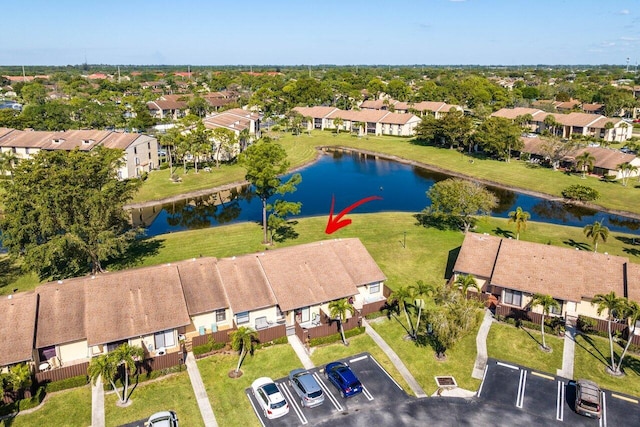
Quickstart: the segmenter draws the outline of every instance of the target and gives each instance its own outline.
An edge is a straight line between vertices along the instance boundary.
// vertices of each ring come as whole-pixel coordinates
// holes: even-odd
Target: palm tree
[[[8,151],[0,153],[0,173],[5,174],[3,173],[8,172],[12,181],[13,179],[13,171],[19,159],[13,151]]]
[[[617,373],[621,373],[621,368],[623,360],[626,354],[634,336],[635,336],[636,326],[637,323],[640,318],[640,305],[634,301],[631,301],[626,298],[624,298],[621,304],[620,311],[621,316],[627,319],[629,330],[627,342],[618,363],[617,369]]]
[[[412,322],[411,322],[407,306],[409,301],[413,298],[413,293],[410,288],[401,286],[392,293],[389,297],[390,302],[393,300],[397,301],[399,307],[404,313],[406,318],[407,324],[406,329],[409,335],[413,337],[415,333],[415,329]]]
[[[117,374],[117,366],[113,358],[108,353],[92,358],[89,364],[87,373],[95,386],[100,376],[104,381],[108,381],[117,394],[119,403],[123,401],[122,397],[118,390],[114,381]]]
[[[461,291],[462,295],[466,297],[467,293],[470,288],[475,288],[480,293],[480,289],[477,282],[475,278],[472,274],[462,274],[458,275],[454,283]]]
[[[628,162],[624,162],[626,163],[619,164],[617,167],[621,174],[622,180],[622,186],[626,186],[630,177],[633,173],[638,171],[638,167],[635,166]]]
[[[346,321],[347,311],[353,316],[355,313],[355,307],[345,298],[337,300],[331,301],[328,305],[329,313],[330,317],[339,320],[339,325],[340,331],[344,345],[348,345],[345,335],[344,336],[343,322]]]
[[[343,125],[344,121],[342,118],[338,117],[337,117],[333,119],[333,123],[335,127],[336,125],[336,133],[339,133],[340,127]]]
[[[592,170],[596,159],[592,154],[585,150],[584,152],[576,157],[576,168],[582,171],[582,178],[585,179],[586,177],[586,172]]]
[[[13,366],[9,369],[8,382],[14,392],[20,392],[20,398],[24,397],[24,390],[32,385],[32,374],[31,369],[29,365],[25,363],[21,363]]]
[[[607,294],[596,294],[591,301],[591,305],[596,305],[598,316],[605,310],[607,311],[608,333],[610,346],[611,362],[610,368],[612,372],[617,372],[614,356],[613,343],[613,339],[611,327],[611,323],[614,317],[614,313],[617,313],[621,306],[623,299],[616,296],[615,292],[613,291]]]
[[[144,350],[138,346],[132,346],[127,343],[124,343],[111,353],[111,356],[115,365],[121,367],[124,378],[124,385],[121,403],[125,405],[129,399],[128,389],[129,385],[129,375],[136,372],[136,361],[142,360],[144,357]]]
[[[551,132],[554,135],[556,135],[556,128],[561,125],[556,119],[554,115],[550,114],[545,117],[545,118],[543,122],[544,123],[546,127],[552,129]]]
[[[246,128],[239,132],[238,138],[240,142],[240,147],[241,151],[244,151],[248,145],[251,136],[250,132],[248,128]]]
[[[552,296],[538,293],[535,293],[530,303],[532,307],[541,306],[542,310],[541,328],[542,344],[542,349],[545,350],[550,350],[546,345],[544,329],[545,323],[545,315],[549,315],[552,308],[559,308],[559,303]]]
[[[236,351],[240,352],[238,363],[236,367],[235,372],[237,374],[239,373],[242,362],[247,353],[253,350],[253,345],[258,336],[256,331],[249,327],[241,326],[236,331],[231,334],[231,347]]]
[[[414,307],[418,308],[416,324],[414,329],[413,338],[417,340],[417,332],[419,329],[419,324],[422,317],[422,311],[425,305],[424,301],[421,297],[431,296],[434,294],[435,290],[434,286],[429,284],[424,283],[422,280],[418,280],[415,285],[409,287],[410,290],[413,296],[413,301]]]
[[[604,226],[602,222],[596,221],[593,224],[587,225],[584,227],[583,231],[587,238],[591,238],[593,242],[594,246],[594,252],[598,252],[597,251],[598,240],[603,240],[601,241],[606,242],[609,235],[609,231],[608,227]]]
[[[516,227],[516,238],[518,241],[521,229],[526,231],[527,222],[530,217],[530,213],[523,211],[521,207],[517,207],[515,211],[512,211],[508,213],[509,219],[509,223],[515,223]]]

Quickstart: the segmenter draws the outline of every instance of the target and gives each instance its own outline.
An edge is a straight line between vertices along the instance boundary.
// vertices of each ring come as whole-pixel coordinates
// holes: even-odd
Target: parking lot
[[[324,365],[311,370],[326,396],[323,404],[314,408],[302,408],[299,399],[288,383],[288,378],[273,379],[289,404],[289,413],[282,417],[274,420],[267,419],[262,412],[250,388],[246,389],[246,394],[263,426],[285,426],[316,425],[337,415],[346,416],[375,409],[381,405],[400,404],[410,398],[404,391],[387,373],[369,353],[362,353],[340,361],[348,364],[363,385],[363,392],[350,398],[342,398],[338,390],[324,377]]]
[[[574,411],[575,393],[575,386],[572,380],[530,370],[519,366],[490,359],[488,363],[483,381],[478,391],[478,397],[480,401],[488,404],[502,406],[505,419],[509,419],[510,415],[519,412],[525,412],[530,414],[538,420],[538,425],[553,424],[560,424],[586,426],[613,426],[636,425],[640,424],[640,405],[637,398],[603,390],[602,409],[602,416],[600,420],[592,419],[579,415]]]

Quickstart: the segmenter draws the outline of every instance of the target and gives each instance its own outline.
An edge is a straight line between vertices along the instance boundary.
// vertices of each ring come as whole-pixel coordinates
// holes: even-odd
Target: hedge
[[[53,392],[69,389],[78,387],[83,386],[89,383],[87,375],[81,375],[77,376],[58,381],[50,382],[46,384],[46,391],[50,393]]]
[[[327,344],[333,343],[341,340],[342,338],[340,333],[333,334],[323,337],[314,338],[309,341],[309,345],[312,347]],[[357,327],[345,332],[345,337],[347,338],[355,336],[364,333],[365,329],[364,327]]]

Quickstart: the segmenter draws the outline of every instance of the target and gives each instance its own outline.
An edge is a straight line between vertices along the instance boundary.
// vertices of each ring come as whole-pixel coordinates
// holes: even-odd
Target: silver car
[[[293,390],[297,393],[300,398],[301,406],[309,408],[319,406],[324,402],[325,396],[320,386],[313,375],[309,372],[303,369],[297,369],[291,371],[289,374],[289,383]]]

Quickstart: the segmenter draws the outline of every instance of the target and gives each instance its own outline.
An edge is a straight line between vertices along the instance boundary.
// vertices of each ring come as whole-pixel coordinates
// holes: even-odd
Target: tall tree
[[[260,199],[262,203],[262,211],[263,243],[268,244],[267,202],[269,198],[277,194],[281,195],[295,191],[297,186],[301,181],[301,174],[295,174],[287,181],[282,183],[279,177],[287,171],[289,164],[285,149],[277,143],[261,140],[252,145],[239,156],[239,162],[246,170],[245,178],[253,185],[255,193]]]
[[[519,125],[508,119],[500,117],[491,117],[483,122],[476,132],[473,137],[474,141],[485,151],[491,153],[500,159],[504,159],[509,163],[512,151],[522,149],[523,143],[520,137],[523,130]]]
[[[9,385],[14,392],[20,392],[20,398],[24,397],[24,390],[30,387],[32,383],[32,374],[30,365],[26,363],[21,363],[11,367],[9,370],[8,378],[7,378]]]
[[[610,368],[611,372],[617,372],[617,367],[615,361],[615,357],[613,347],[613,338],[611,326],[611,322],[613,321],[615,315],[621,307],[622,299],[617,296],[613,290],[609,294],[596,294],[591,301],[591,305],[597,306],[597,312],[599,316],[603,311],[607,310],[608,333],[610,348],[611,363]]]
[[[623,186],[627,186],[629,178],[630,178],[633,173],[638,172],[638,167],[635,166],[628,162],[624,162],[626,163],[619,164],[617,167],[620,172],[621,176],[622,184]]]
[[[126,404],[130,397],[129,390],[129,377],[131,374],[136,372],[136,361],[141,361],[144,357],[144,350],[138,346],[132,346],[127,343],[124,343],[111,353],[109,356],[113,358],[115,365],[119,367],[121,372],[124,377],[123,386],[123,391],[121,397],[121,403]]]
[[[609,231],[608,227],[604,226],[602,222],[596,221],[592,224],[589,224],[584,227],[583,231],[587,238],[591,238],[594,245],[594,252],[597,252],[598,243],[599,239],[606,243],[609,235]]]
[[[542,310],[541,328],[542,344],[542,349],[548,352],[549,348],[546,344],[544,328],[545,324],[545,316],[549,315],[552,308],[559,308],[559,303],[552,296],[539,293],[535,293],[530,303],[532,307],[540,306]]]
[[[118,398],[118,402],[122,402],[123,400],[121,393],[115,383],[115,379],[117,375],[118,368],[112,357],[108,354],[104,354],[91,359],[88,367],[88,375],[94,385],[97,383],[99,378],[110,383]]]
[[[627,342],[621,355],[617,367],[617,373],[621,373],[621,369],[624,358],[626,355],[636,331],[637,324],[640,319],[640,305],[634,301],[631,301],[626,298],[624,298],[619,309],[621,317],[627,320],[629,330]]]
[[[0,222],[4,245],[12,256],[20,257],[25,267],[38,273],[41,278],[59,279],[76,276],[89,271],[94,273],[103,271],[102,263],[125,252],[139,232],[130,228],[127,214],[123,207],[133,196],[141,184],[140,180],[117,180],[117,168],[122,162],[122,151],[98,147],[89,153],[78,151],[40,151],[31,159],[20,162],[15,169],[13,182],[4,182],[5,193],[3,197],[4,215]]]
[[[216,128],[211,131],[211,136],[215,143],[215,151],[214,155],[216,163],[216,168],[219,168],[221,158],[229,159],[231,156],[238,141],[238,139],[233,131],[225,128]]]
[[[474,288],[479,292],[480,290],[476,278],[471,274],[461,274],[457,276],[457,277],[454,283],[461,291],[462,295],[466,297],[469,289]]]
[[[544,135],[539,137],[542,142],[541,147],[541,151],[554,170],[557,170],[561,162],[569,153],[575,149],[576,144],[573,140],[565,141],[555,136],[551,135],[545,136]]]
[[[13,171],[18,161],[18,157],[16,155],[13,151],[7,151],[0,153],[0,173],[3,174],[8,171],[12,181],[13,179]]]
[[[508,213],[509,219],[509,223],[514,223],[516,227],[516,240],[519,240],[520,230],[526,230],[527,222],[530,218],[530,214],[522,209],[521,207],[517,207],[515,211],[512,211]]]
[[[336,128],[336,133],[339,133],[341,127],[344,123],[344,121],[342,118],[338,117],[337,117],[333,119],[333,123]]]
[[[234,350],[239,352],[239,359],[235,371],[236,374],[238,374],[243,360],[246,354],[253,351],[253,345],[258,336],[256,331],[248,327],[242,326],[235,331],[231,333],[231,346]]]
[[[346,297],[341,299],[332,301],[328,304],[329,314],[331,318],[335,319],[339,322],[339,326],[342,339],[344,345],[348,345],[346,338],[344,334],[343,324],[347,318],[347,313],[354,315],[356,311],[352,304],[350,304]]]
[[[576,160],[576,168],[582,171],[582,179],[586,179],[586,173],[592,170],[596,159],[590,152],[586,151],[577,156],[575,160]]]
[[[552,114],[548,114],[543,121],[547,129],[550,129],[550,133],[555,136],[558,135],[557,129],[561,127],[561,123],[557,121],[556,117]]]

